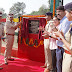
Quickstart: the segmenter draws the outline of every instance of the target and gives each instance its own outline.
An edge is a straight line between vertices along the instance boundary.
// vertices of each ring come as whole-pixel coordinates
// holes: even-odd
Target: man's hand
[[[41,25],[38,29],[38,30],[43,31],[44,31],[44,29]]]
[[[20,23],[22,24],[23,22],[21,19]]]
[[[19,23],[20,24],[22,24],[23,23],[22,19]]]
[[[54,32],[55,36],[58,37],[63,37],[61,36],[65,37],[64,36],[63,32],[58,30],[57,32]]]
[[[51,34],[47,31],[44,31],[43,34]]]
[[[42,36],[45,38],[49,38],[49,32],[45,31],[44,31]]]
[[[57,32],[59,30],[55,27],[53,27],[52,30],[53,32]]]

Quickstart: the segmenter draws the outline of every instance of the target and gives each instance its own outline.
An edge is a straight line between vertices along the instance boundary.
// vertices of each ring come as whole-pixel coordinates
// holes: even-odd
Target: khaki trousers
[[[6,38],[6,47],[4,56],[5,58],[4,59],[6,63],[9,57],[10,59],[11,57],[12,48],[14,40],[14,36],[10,35],[7,35]]]
[[[62,68],[62,72],[72,72],[72,55],[65,53],[64,52],[63,59],[63,63]]]
[[[49,39],[44,39],[44,46],[45,58],[45,65],[47,65],[47,68],[50,69],[52,68],[52,60],[51,51],[49,47]]]

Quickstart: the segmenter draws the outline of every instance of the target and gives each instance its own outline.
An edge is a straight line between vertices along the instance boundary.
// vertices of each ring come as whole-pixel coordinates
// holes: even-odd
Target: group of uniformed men
[[[52,20],[52,14],[51,12],[46,13],[47,26],[46,24],[45,29],[44,28],[40,26],[39,29],[39,30],[43,30],[42,31],[44,30],[43,36],[45,38],[44,40],[44,44],[45,58],[45,62],[44,66],[40,66],[44,68],[45,68],[44,72],[72,72],[72,44],[71,46],[72,41],[71,43],[72,28],[69,27],[72,27],[71,25],[72,21],[72,2],[69,3],[64,6],[58,6],[56,9],[56,17],[55,15]],[[70,12],[70,17],[69,15]]]

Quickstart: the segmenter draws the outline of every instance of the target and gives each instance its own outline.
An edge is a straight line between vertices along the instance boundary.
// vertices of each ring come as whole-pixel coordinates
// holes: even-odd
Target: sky
[[[47,4],[48,0],[0,0],[0,8],[3,8],[5,11],[5,13],[9,13],[9,9],[11,8],[14,3],[20,2],[24,2],[26,5],[26,7],[24,11],[27,13],[25,14],[31,13],[33,11],[38,11],[39,9],[43,4],[47,6],[48,8],[48,2]],[[67,3],[72,2],[72,0],[64,0],[64,5]]]

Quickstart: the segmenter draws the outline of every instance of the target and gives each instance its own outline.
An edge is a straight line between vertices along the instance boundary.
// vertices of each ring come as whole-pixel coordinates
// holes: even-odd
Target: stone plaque
[[[39,31],[38,30],[39,24],[39,20],[29,20],[29,33],[37,34]]]

